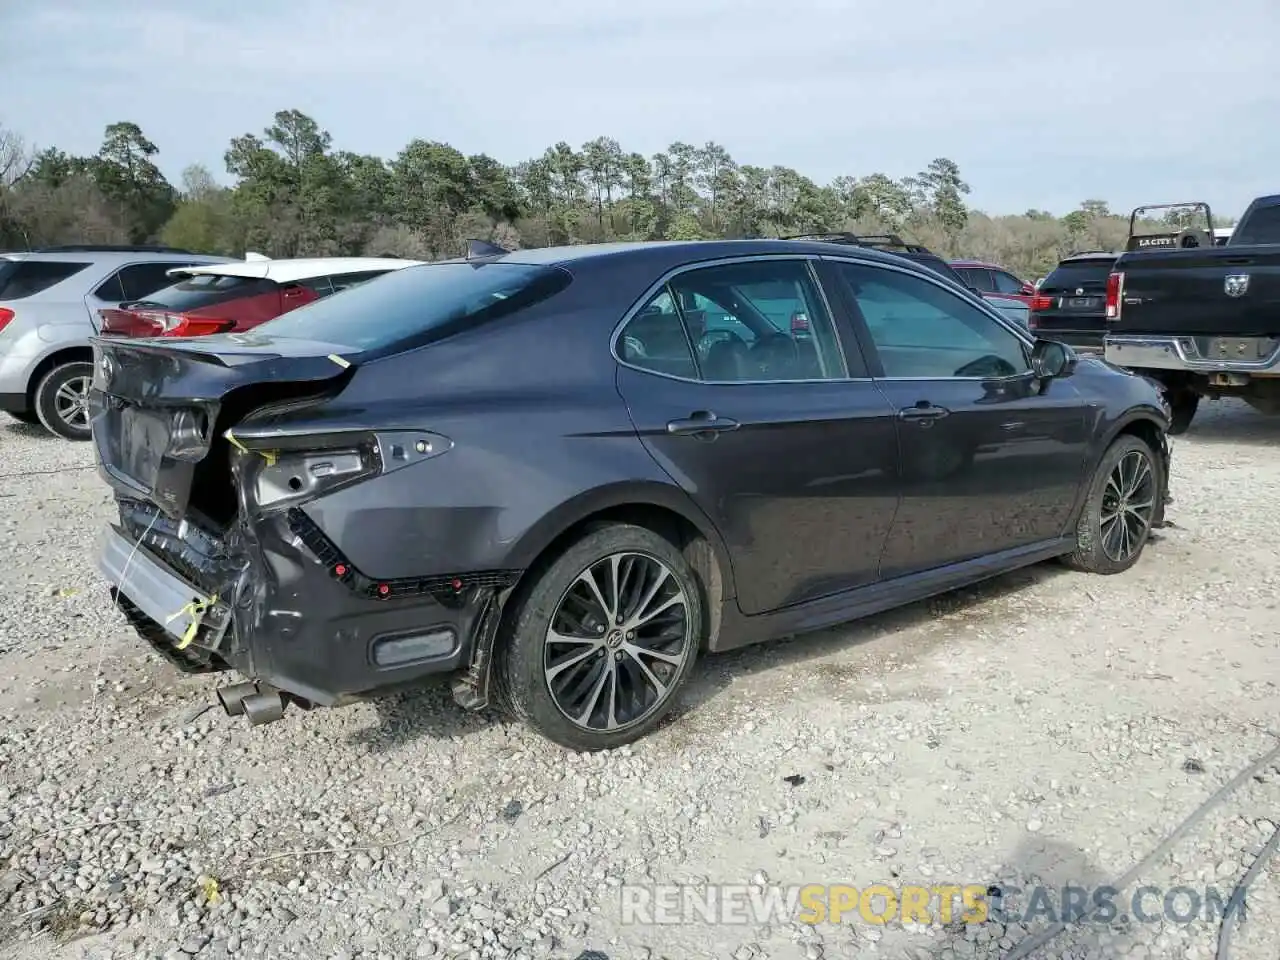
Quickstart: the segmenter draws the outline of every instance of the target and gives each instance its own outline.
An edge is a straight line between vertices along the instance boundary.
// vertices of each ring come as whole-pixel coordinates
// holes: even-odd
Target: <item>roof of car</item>
[[[167,271],[170,276],[177,277],[196,275],[236,276],[259,279],[268,279],[281,283],[289,283],[318,277],[378,270],[389,271],[422,264],[422,261],[393,258],[349,257],[329,257],[331,258],[261,259],[223,262],[199,267],[180,267]]]
[[[1080,251],[1082,252],[1073,253],[1063,258],[1060,263],[1074,262],[1094,260],[1115,260],[1120,256],[1120,252],[1110,251]]]
[[[1004,266],[994,263],[976,260],[964,259],[955,259],[948,262],[953,267],[964,267],[1007,270]]]
[[[737,240],[647,241],[620,242],[523,249],[484,259],[527,265],[569,266],[574,263],[623,255],[647,254],[676,266],[684,262],[738,256],[805,253],[860,257],[892,263],[905,259],[918,264],[909,256],[898,256],[893,252],[870,247],[820,241],[775,239],[743,239]],[[464,258],[456,258],[445,262],[457,263],[466,262]]]
[[[164,252],[154,252],[114,250],[86,250],[76,251],[28,251],[7,252],[3,255],[6,259],[57,262],[109,264],[143,261],[151,263],[169,261],[183,264],[197,262],[204,264],[216,264],[224,262],[238,262],[231,258],[200,254]]]

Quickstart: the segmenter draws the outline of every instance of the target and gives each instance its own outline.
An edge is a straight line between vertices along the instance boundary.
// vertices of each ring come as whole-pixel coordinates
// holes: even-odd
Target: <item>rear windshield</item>
[[[267,336],[317,340],[361,351],[376,350],[420,339],[428,334],[443,336],[518,312],[561,292],[571,281],[568,273],[557,268],[497,262],[481,263],[440,263],[405,268],[302,307],[263,324],[255,330]]]
[[[0,259],[0,301],[16,300],[37,294],[75,275],[89,266],[89,262],[76,262],[33,260],[14,260]]]
[[[1067,288],[1104,288],[1114,262],[1110,259],[1097,259],[1095,260],[1067,261],[1062,263],[1047,276],[1041,286],[1041,290],[1059,290]]]
[[[175,312],[187,312],[231,300],[254,295],[276,289],[276,284],[269,280],[247,277],[201,274],[191,276],[177,283],[148,294],[139,304],[166,308]]]
[[[1280,244],[1280,205],[1255,209],[1235,231],[1230,241],[1232,245],[1251,244]]]

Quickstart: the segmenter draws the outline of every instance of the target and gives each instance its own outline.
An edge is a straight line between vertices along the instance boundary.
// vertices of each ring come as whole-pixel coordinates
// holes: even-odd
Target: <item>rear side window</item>
[[[1249,244],[1280,244],[1280,205],[1256,209],[1244,220],[1243,229],[1237,227],[1231,239],[1232,245]]]
[[[42,292],[75,275],[91,265],[87,262],[43,261],[39,260],[2,260],[0,264],[0,301],[21,299]]]
[[[167,308],[178,313],[190,311],[236,299],[256,295],[277,289],[277,284],[267,279],[236,276],[199,274],[188,277],[177,283],[153,291],[137,299],[149,305]]]
[[[572,282],[569,274],[559,268],[497,262],[480,263],[441,263],[410,267],[390,272],[375,283],[364,283],[345,291],[341,297],[323,298],[261,325],[255,331],[269,336],[323,341],[359,351],[390,349],[441,337],[518,313],[563,291]]]
[[[1106,259],[1084,261],[1064,261],[1048,275],[1041,286],[1041,290],[1047,292],[1073,291],[1077,289],[1093,292],[1104,290],[1114,261]]]
[[[127,302],[140,300],[152,293],[173,283],[173,278],[168,276],[167,271],[185,265],[171,261],[167,262],[135,264],[124,267],[97,288],[93,293],[98,299],[108,302]]]

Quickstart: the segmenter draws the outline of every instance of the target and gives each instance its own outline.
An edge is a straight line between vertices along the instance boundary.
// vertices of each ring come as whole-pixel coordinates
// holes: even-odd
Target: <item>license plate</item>
[[[1267,357],[1275,348],[1275,341],[1268,338],[1212,338],[1209,343],[1208,358],[1216,360],[1258,360]]]
[[[1074,308],[1089,308],[1096,307],[1098,303],[1098,298],[1094,297],[1075,297],[1067,299],[1067,305]]]

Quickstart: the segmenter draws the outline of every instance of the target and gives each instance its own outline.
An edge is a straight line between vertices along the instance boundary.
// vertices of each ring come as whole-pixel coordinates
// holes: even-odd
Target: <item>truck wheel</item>
[[[1200,400],[1199,395],[1188,391],[1179,391],[1169,393],[1169,401],[1171,409],[1171,421],[1167,433],[1171,435],[1178,435],[1183,433],[1188,429],[1196,414]]]
[[[680,549],[651,530],[632,524],[610,524],[585,535],[534,577],[514,607],[507,636],[500,636],[496,664],[501,698],[515,717],[560,746],[583,751],[622,746],[646,735],[670,710],[679,689],[691,672],[703,637],[703,601],[700,584]]]
[[[1064,558],[1067,565],[1081,571],[1107,575],[1120,573],[1132,567],[1140,557],[1158,513],[1159,501],[1164,488],[1163,462],[1143,440],[1134,435],[1122,434],[1106,451],[1091,482],[1087,499],[1078,523],[1076,549]]]
[[[58,365],[44,376],[35,392],[34,405],[43,426],[56,435],[70,440],[83,441],[91,438],[88,408],[88,394],[93,375],[93,364],[81,360]]]

